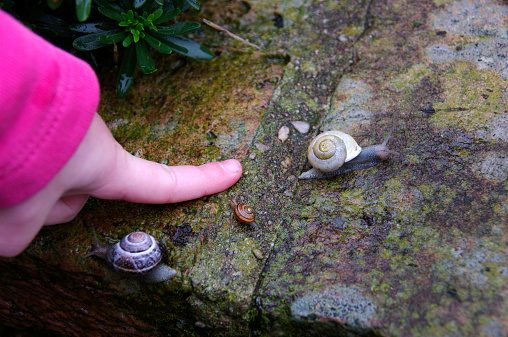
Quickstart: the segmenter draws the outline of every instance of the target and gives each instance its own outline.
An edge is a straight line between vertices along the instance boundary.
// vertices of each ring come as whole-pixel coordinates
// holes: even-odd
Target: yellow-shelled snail
[[[367,168],[376,165],[382,161],[387,159],[393,154],[398,155],[398,153],[389,149],[387,143],[394,128],[392,128],[383,143],[367,147],[362,149],[352,137],[344,132],[336,131],[330,131],[320,134],[312,140],[308,148],[308,159],[313,168],[301,174],[298,179],[327,178],[352,171]]]

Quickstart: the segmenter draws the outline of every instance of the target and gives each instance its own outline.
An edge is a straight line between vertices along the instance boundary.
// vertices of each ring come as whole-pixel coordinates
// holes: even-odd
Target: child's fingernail
[[[220,163],[225,170],[231,173],[235,173],[241,170],[242,168],[240,162],[234,159],[230,159],[220,162]]]

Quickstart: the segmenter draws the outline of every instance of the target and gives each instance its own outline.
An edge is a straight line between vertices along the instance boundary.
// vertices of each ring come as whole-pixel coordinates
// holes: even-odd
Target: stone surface
[[[118,102],[113,92],[115,74],[102,74],[102,103],[100,112],[121,144],[141,157],[166,164],[196,164],[229,158],[241,159],[246,174],[231,190],[198,200],[172,205],[135,205],[124,202],[91,199],[78,218],[69,224],[44,228],[29,248],[17,258],[0,260],[0,322],[4,325],[29,328],[40,326],[71,336],[115,334],[129,335],[262,336],[299,335],[314,336],[506,336],[508,332],[508,183],[507,60],[506,56],[507,8],[504,1],[420,1],[378,0],[370,1],[290,1],[208,2],[197,16],[204,16],[262,47],[261,52],[250,50],[237,41],[207,30],[199,37],[219,55],[212,62],[202,63],[173,56],[156,57],[157,73],[139,78],[129,98]],[[164,262],[179,272],[169,283],[148,285],[118,276],[97,260],[80,258],[88,252],[92,239],[89,223],[94,222],[101,242],[113,243],[132,230],[146,230],[166,246]],[[319,132],[337,128],[353,135],[362,147],[381,142],[392,126],[396,125],[389,147],[402,154],[374,167],[329,179],[300,181],[295,177],[309,168],[306,158],[307,143]],[[238,199],[256,208],[258,228],[237,223],[227,200],[238,194]],[[292,121],[306,121],[312,126],[308,134],[293,132],[283,144],[278,138],[278,130]]]

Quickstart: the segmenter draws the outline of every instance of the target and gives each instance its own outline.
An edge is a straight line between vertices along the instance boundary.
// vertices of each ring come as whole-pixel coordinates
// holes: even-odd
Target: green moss
[[[472,132],[476,131],[483,126],[489,123],[498,111],[503,111],[506,103],[504,93],[508,87],[507,82],[501,79],[498,74],[490,70],[481,70],[469,62],[456,62],[447,71],[443,73],[441,78],[442,84],[445,89],[443,102],[439,102],[435,104],[436,113],[432,116],[431,120],[434,125],[440,127],[454,127],[459,126],[467,130]]]
[[[424,78],[428,76],[432,73],[432,69],[431,69],[424,63],[419,63],[414,65],[404,74],[399,76],[391,81],[390,84],[397,92],[401,92],[403,90],[414,88],[414,86],[420,83]]]

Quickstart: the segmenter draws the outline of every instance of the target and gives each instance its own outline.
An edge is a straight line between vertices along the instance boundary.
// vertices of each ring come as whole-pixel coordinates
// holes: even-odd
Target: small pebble
[[[269,147],[268,146],[263,144],[260,142],[256,141],[254,144],[257,148],[259,150],[262,152],[265,152],[269,150]]]
[[[281,165],[285,168],[287,168],[289,165],[291,161],[292,160],[288,157],[286,157],[281,163]]]
[[[287,126],[283,126],[279,129],[278,134],[278,138],[283,142],[284,142],[288,139],[290,130],[289,129]]]
[[[206,326],[203,322],[197,321],[195,324],[196,327],[201,328],[206,328]]]
[[[257,259],[262,260],[264,257],[263,253],[258,249],[253,249],[252,252]]]
[[[347,36],[343,34],[342,33],[339,37],[339,40],[342,42],[347,42],[349,40]]]
[[[306,122],[302,121],[291,121],[292,124],[298,132],[302,133],[306,133],[308,132],[310,128],[310,124]]]
[[[249,158],[252,160],[254,160],[256,156],[256,153],[252,152],[254,153],[250,153]]]

